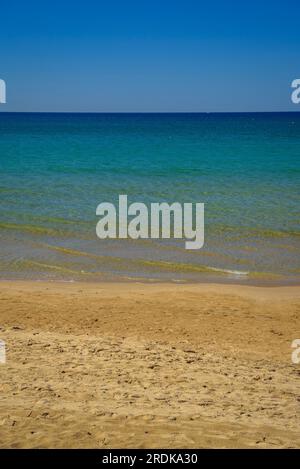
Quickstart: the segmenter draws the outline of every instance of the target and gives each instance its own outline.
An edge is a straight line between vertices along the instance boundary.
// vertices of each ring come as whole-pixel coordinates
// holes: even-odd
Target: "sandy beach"
[[[0,285],[0,339],[6,342],[6,364],[0,364],[0,448],[114,448],[119,447],[164,448],[214,448],[283,448],[300,446],[300,366],[291,362],[291,342],[300,336],[300,287],[259,287],[209,284],[69,283],[2,281]]]

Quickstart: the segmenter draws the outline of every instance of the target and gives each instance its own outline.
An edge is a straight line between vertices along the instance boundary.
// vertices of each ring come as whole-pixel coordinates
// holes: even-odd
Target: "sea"
[[[300,185],[300,113],[140,113],[12,113],[0,112],[0,279],[71,281],[199,282],[262,283],[271,285],[300,283],[300,242],[299,219]],[[96,236],[97,206],[102,202],[118,203],[119,194],[128,194],[128,203],[142,202],[148,205],[154,202],[205,203],[205,240],[203,248],[196,250],[185,250],[185,239],[100,239]]]

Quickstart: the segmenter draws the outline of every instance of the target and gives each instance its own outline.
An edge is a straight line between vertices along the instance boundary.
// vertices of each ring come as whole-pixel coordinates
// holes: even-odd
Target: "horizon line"
[[[277,114],[300,113],[300,110],[274,111],[4,111],[0,110],[0,114]]]

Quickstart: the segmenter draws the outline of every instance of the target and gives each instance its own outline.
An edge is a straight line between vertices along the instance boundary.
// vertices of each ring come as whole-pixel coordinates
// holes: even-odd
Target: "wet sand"
[[[300,287],[278,287],[274,288],[210,284],[196,285],[117,283],[92,284],[3,281],[0,285],[0,338],[6,342],[7,362],[0,365],[0,448],[91,448],[140,447],[144,448],[211,447],[283,448],[300,446],[300,366],[291,362],[291,342],[300,336]]]

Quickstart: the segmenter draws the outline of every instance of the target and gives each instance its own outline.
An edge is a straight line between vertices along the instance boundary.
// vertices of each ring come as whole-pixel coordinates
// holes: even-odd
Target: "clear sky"
[[[0,111],[156,112],[207,111],[300,111],[300,107],[291,102],[291,80],[300,77],[300,0],[247,1],[219,0],[204,1],[198,0],[108,0],[86,1],[46,0],[7,0],[0,3],[0,77],[7,83],[7,105],[0,105]]]

